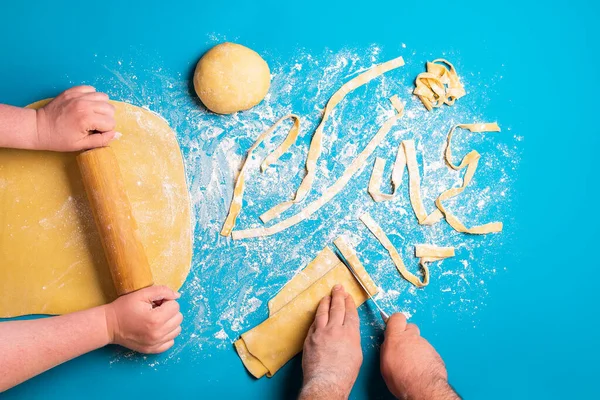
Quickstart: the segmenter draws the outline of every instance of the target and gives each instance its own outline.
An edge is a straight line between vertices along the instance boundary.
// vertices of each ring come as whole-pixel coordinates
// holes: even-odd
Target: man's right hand
[[[405,316],[399,312],[391,316],[387,324],[384,342],[381,348],[381,372],[389,390],[399,399],[422,400],[429,399],[452,400],[460,398],[448,383],[448,377],[444,362],[429,342],[420,336],[419,328],[414,324],[408,324]]]
[[[176,300],[181,296],[166,286],[152,286],[120,297],[105,307],[107,327],[110,343],[117,344],[142,353],[161,353],[173,346],[175,337],[180,334],[183,317],[179,310],[179,305]]]

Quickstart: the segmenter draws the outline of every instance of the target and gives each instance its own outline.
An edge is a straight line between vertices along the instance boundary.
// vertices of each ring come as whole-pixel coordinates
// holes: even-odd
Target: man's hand
[[[108,95],[97,92],[92,86],[76,86],[63,92],[45,106],[37,111],[36,119],[37,123],[37,141],[34,148],[41,150],[64,151],[75,151],[105,146],[114,138],[116,125],[114,117],[115,109],[108,101]]]
[[[315,317],[304,344],[302,364],[304,376],[304,381],[300,399],[322,399],[335,400],[348,398],[353,385],[357,378],[363,358],[360,341],[359,318],[353,298],[339,284],[332,289],[332,295],[322,299],[318,307]]]
[[[106,315],[107,329],[110,343],[118,344],[136,351],[144,353],[161,353],[173,346],[175,338],[180,334],[183,317],[179,310],[179,305],[176,300],[181,296],[165,286],[152,286],[121,297],[106,306]],[[160,303],[159,307],[154,305]]]
[[[381,372],[389,390],[399,399],[422,400],[439,399],[443,400],[460,399],[448,383],[448,377],[444,362],[429,342],[420,336],[419,328],[414,324],[408,324],[404,314],[396,313],[391,316],[387,324],[384,343],[381,348]]]

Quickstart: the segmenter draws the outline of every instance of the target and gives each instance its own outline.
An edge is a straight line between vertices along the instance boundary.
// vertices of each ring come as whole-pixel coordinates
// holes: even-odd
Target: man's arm
[[[106,94],[97,92],[92,86],[76,86],[65,91],[58,96],[45,106],[37,110],[27,109],[0,104],[0,147],[34,150],[48,150],[65,152],[82,150],[107,145],[115,136],[114,106],[108,102],[109,98]]]
[[[180,325],[183,318],[176,300],[179,294],[164,286],[154,286],[120,297],[112,303],[83,311],[43,319],[11,321],[0,323],[0,393],[30,378],[71,359],[111,343],[118,344],[143,353],[160,353],[173,346],[175,337],[182,331]],[[154,303],[163,301],[157,308]]]
[[[384,342],[381,348],[381,371],[388,388],[393,395],[400,399],[415,400],[461,400],[459,396],[448,383],[448,377],[444,362],[434,348],[425,339],[421,337],[419,328],[414,324],[408,324],[404,314],[396,313],[391,316],[387,324]]]

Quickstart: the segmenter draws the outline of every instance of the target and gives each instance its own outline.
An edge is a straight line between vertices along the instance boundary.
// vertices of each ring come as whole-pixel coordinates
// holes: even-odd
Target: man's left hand
[[[330,400],[347,398],[357,378],[363,358],[360,340],[359,318],[353,298],[347,293],[341,285],[336,285],[332,291],[332,295],[322,299],[318,307],[315,317],[304,344],[302,365],[304,376],[304,382],[300,399],[326,399]]]

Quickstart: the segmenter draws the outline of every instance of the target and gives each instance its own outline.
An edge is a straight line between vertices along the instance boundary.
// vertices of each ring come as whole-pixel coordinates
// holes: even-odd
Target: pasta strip
[[[392,183],[392,194],[382,194],[380,190],[383,172],[385,165],[385,159],[378,158],[375,163],[369,183],[368,191],[372,198],[377,202],[389,200],[393,198],[399,185],[401,183],[405,166],[408,170],[409,180],[409,194],[412,207],[420,224],[425,225],[432,225],[438,222],[444,215],[437,209],[428,215],[425,209],[421,196],[420,181],[420,177],[416,155],[415,144],[413,140],[405,140],[400,143],[395,163],[393,167],[391,183]]]
[[[439,247],[430,245],[420,244],[415,246],[415,256],[419,258],[439,259],[439,260],[455,256],[455,252],[453,247]]]
[[[415,81],[415,87],[413,94],[417,95],[425,107],[430,111],[434,108],[439,107],[443,104],[451,105],[454,104],[455,100],[465,95],[466,93],[453,65],[445,59],[437,59],[432,62],[427,62],[426,67],[426,71],[418,75]],[[449,68],[441,64],[446,64]]]
[[[361,220],[388,252],[394,264],[401,275],[405,279],[415,286],[420,288],[428,285],[430,277],[428,263],[445,259],[454,256],[454,249],[449,247],[438,247],[427,245],[418,245],[415,247],[416,255],[419,259],[419,264],[423,272],[423,280],[421,280],[407,269],[400,255],[380,226],[379,226],[367,212],[360,217]]]
[[[306,207],[296,214],[269,227],[264,227],[235,231],[231,233],[234,240],[257,237],[268,236],[278,233],[304,220],[314,213],[338,194],[346,185],[358,170],[363,166],[367,159],[384,139],[391,128],[403,114],[403,108],[399,108],[397,113],[384,122],[378,131],[359,155],[354,159],[350,165],[332,186],[331,186],[318,198],[307,205]],[[403,107],[402,103],[392,99],[392,104],[396,104],[399,107]]]
[[[261,220],[265,223],[275,218],[288,209],[294,204],[302,201],[311,190],[316,174],[316,170],[317,162],[322,152],[323,132],[325,124],[331,114],[335,108],[345,97],[349,93],[385,73],[404,65],[404,61],[402,57],[397,58],[375,66],[347,82],[337,91],[333,95],[328,101],[324,110],[322,118],[313,135],[309,149],[305,166],[306,170],[306,174],[301,183],[292,200],[283,202],[275,206],[260,216]],[[391,101],[399,102],[397,98]],[[399,104],[393,104],[397,109]]]
[[[443,201],[450,199],[463,192],[466,187],[471,181],[477,168],[479,160],[481,156],[477,151],[473,150],[466,155],[458,165],[452,163],[451,143],[451,139],[456,128],[466,129],[472,132],[500,132],[500,127],[495,123],[481,123],[479,124],[459,124],[451,128],[448,134],[445,155],[445,160],[449,167],[457,171],[466,168],[466,170],[461,187],[456,188],[452,188],[445,191],[435,200],[435,204],[450,225],[458,232],[473,234],[484,234],[496,232],[500,232],[503,227],[502,222],[494,222],[468,228],[458,220],[458,218],[446,210],[443,204]]]
[[[402,180],[404,171],[406,164],[405,154],[402,145],[400,145],[397,153],[396,160],[393,167],[391,176],[392,194],[385,194],[381,192],[380,188],[386,163],[385,159],[378,157],[376,159],[369,182],[368,191],[374,201],[379,202],[391,200],[394,196]]]
[[[220,234],[224,236],[229,236],[241,211],[243,196],[245,188],[245,175],[247,167],[247,163],[253,152],[275,129],[280,123],[289,118],[294,120],[294,122],[283,142],[271,153],[265,158],[261,164],[261,172],[265,171],[269,165],[278,160],[289,148],[296,141],[299,134],[300,123],[300,119],[297,115],[291,114],[281,118],[272,126],[261,134],[248,151],[235,184],[233,197],[226,220],[223,226]]]

